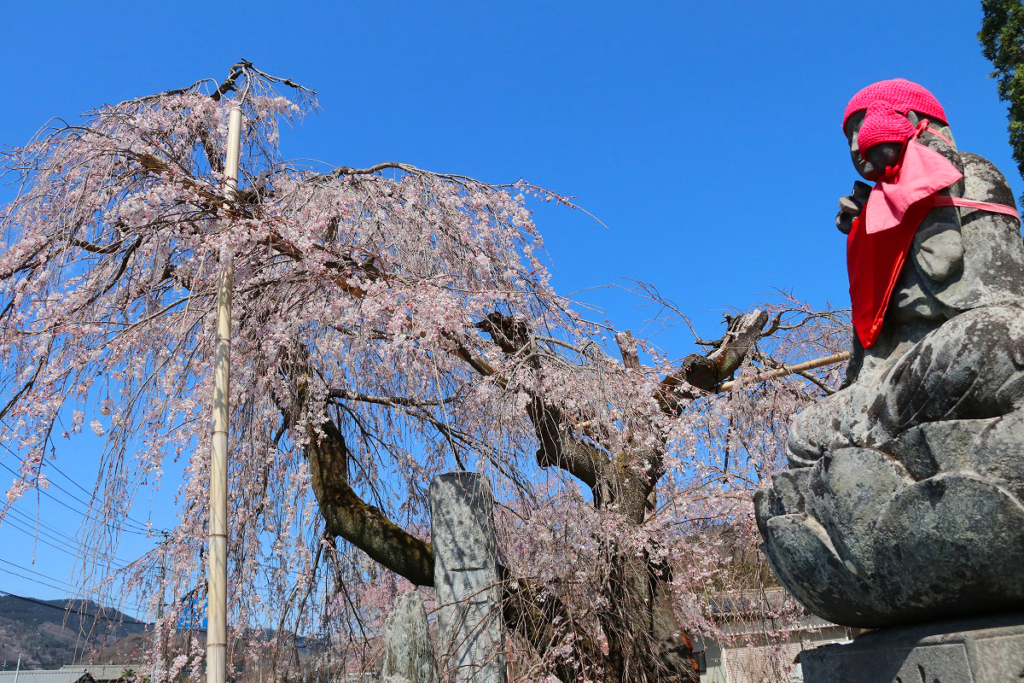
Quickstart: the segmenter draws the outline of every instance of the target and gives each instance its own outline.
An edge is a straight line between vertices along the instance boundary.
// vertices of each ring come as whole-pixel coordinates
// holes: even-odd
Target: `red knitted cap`
[[[943,123],[948,123],[945,112],[936,98],[921,85],[900,78],[877,82],[862,89],[848,103],[843,118],[843,129],[851,115],[858,111],[867,110],[871,103],[879,100],[888,103],[896,111],[904,114],[912,110],[929,116]]]
[[[892,105],[884,101],[876,100],[868,106],[864,121],[858,133],[858,146],[862,156],[872,147],[881,143],[904,143],[915,135],[915,128],[905,116],[897,111]]]
[[[874,83],[859,91],[849,102],[844,113],[843,122],[844,134],[847,121],[856,112],[866,110],[865,119],[858,135],[858,145],[862,158],[872,146],[882,143],[902,143],[914,136],[915,128],[904,116],[909,111],[916,111],[944,124],[946,123],[946,115],[941,105],[933,95],[922,86],[904,79],[894,79]]]

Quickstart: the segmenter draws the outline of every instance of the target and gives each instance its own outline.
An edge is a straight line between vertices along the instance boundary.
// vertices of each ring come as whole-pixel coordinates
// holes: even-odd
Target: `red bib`
[[[904,215],[904,220],[891,229],[870,234],[866,231],[864,216],[857,216],[847,239],[847,259],[849,276],[853,326],[864,348],[870,348],[877,340],[891,295],[903,266],[917,228],[931,209],[931,205],[917,205]]]
[[[940,195],[941,191],[961,179],[963,175],[941,154],[910,139],[907,144],[897,174],[882,179],[875,186],[861,215],[855,219],[847,239],[847,257],[854,328],[864,348],[870,348],[878,340],[887,307],[918,227],[934,206],[961,206],[1019,216],[1012,207]]]

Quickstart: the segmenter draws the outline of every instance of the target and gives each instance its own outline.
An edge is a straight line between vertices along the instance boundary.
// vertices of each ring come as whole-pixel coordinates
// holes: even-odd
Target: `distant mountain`
[[[133,650],[143,642],[146,624],[111,608],[105,608],[91,601],[53,600],[38,600],[3,594],[0,598],[0,669],[14,670],[20,654],[22,669],[54,669],[63,665],[93,660],[92,653],[116,657],[124,650]],[[124,647],[131,642],[135,647]]]

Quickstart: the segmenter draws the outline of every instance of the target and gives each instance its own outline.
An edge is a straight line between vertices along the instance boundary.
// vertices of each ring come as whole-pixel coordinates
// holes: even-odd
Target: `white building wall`
[[[794,660],[801,651],[829,643],[848,642],[848,639],[838,634],[833,628],[831,633],[813,634],[808,638],[806,633],[796,634],[805,636],[804,640],[796,640],[777,646],[742,646],[721,648],[715,643],[706,643],[706,657],[707,671],[701,675],[701,683],[796,683],[802,681],[802,673],[798,664],[794,664]],[[775,673],[778,669],[776,662],[781,663],[787,671],[786,677],[779,679]]]

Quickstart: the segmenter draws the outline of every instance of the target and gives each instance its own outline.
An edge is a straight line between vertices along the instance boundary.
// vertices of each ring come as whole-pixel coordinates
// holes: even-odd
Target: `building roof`
[[[724,634],[729,635],[758,634],[777,628],[767,626],[764,611],[784,608],[786,601],[792,597],[781,586],[758,590],[730,591],[712,596],[710,603],[712,616],[719,624]],[[787,622],[785,631],[819,630],[840,627],[833,623],[809,612],[804,609],[802,615],[794,614],[795,618]]]
[[[96,683],[95,679],[81,667],[76,670],[32,670],[6,671],[0,672],[0,683],[47,683]]]
[[[148,671],[148,665],[137,663],[130,663],[126,664],[83,664],[65,665],[58,671],[76,671],[80,673],[87,673],[96,683],[102,683],[106,681],[116,681],[123,678],[125,673],[128,669],[138,675]],[[6,681],[0,681],[0,683],[14,683]],[[25,683],[19,679],[18,683]]]

